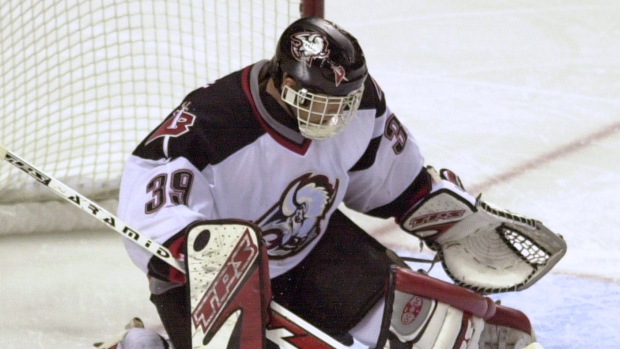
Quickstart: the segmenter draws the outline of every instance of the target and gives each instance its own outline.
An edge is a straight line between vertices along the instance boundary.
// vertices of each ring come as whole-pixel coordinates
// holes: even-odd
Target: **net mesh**
[[[541,246],[527,236],[518,231],[518,230],[505,225],[502,225],[496,229],[499,235],[506,244],[513,249],[522,260],[534,267],[545,265],[550,258],[550,254]]]
[[[299,17],[299,1],[285,0],[235,1],[227,0],[193,1],[189,0],[143,1],[112,0],[96,1],[56,0],[45,1],[25,0],[5,0],[0,5],[0,40],[2,48],[0,55],[0,110],[0,143],[9,149],[79,192],[93,199],[113,198],[117,195],[121,171],[125,160],[140,140],[168,114],[188,92],[217,78],[258,60],[272,57],[279,33],[293,20]],[[4,162],[0,162],[0,205],[54,200],[54,195],[27,176]]]

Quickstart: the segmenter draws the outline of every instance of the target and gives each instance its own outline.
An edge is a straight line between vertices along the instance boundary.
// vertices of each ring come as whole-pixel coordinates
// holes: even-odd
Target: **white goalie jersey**
[[[332,138],[318,141],[301,137],[297,124],[271,96],[259,88],[267,61],[262,61],[192,92],[137,148],[129,158],[124,169],[120,193],[119,216],[143,234],[169,248],[173,253],[182,258],[183,229],[196,220],[239,219],[253,222],[261,228],[268,249],[271,277],[275,277],[291,269],[303,259],[321,238],[332,213],[344,202],[351,209],[383,217],[400,217],[429,190],[415,180],[423,168],[423,160],[413,137],[386,105],[383,94],[371,77],[367,79],[361,105],[354,118],[344,132]],[[146,273],[166,281],[183,282],[183,276],[135,245],[126,242],[126,247],[134,263]]]

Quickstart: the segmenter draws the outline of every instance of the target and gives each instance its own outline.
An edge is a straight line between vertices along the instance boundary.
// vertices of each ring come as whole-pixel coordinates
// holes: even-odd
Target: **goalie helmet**
[[[276,49],[276,53],[271,62],[271,74],[284,102],[288,104],[296,114],[300,130],[305,137],[315,139],[329,138],[339,133],[348,125],[358,108],[363,94],[364,84],[368,74],[364,54],[356,39],[350,34],[333,23],[323,19],[314,17],[304,17],[294,22],[283,32]],[[285,74],[297,80],[295,86],[281,86]]]

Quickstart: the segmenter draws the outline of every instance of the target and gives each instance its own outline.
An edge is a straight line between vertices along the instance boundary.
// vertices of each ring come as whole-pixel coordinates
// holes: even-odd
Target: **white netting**
[[[5,0],[0,5],[0,41],[2,49],[0,53],[0,143],[9,149],[79,192],[95,200],[114,199],[117,195],[120,175],[125,160],[140,140],[168,114],[188,92],[224,74],[238,69],[257,60],[271,57],[278,37],[284,28],[299,15],[299,1],[290,0],[200,1],[185,0],[147,1],[106,0],[101,1],[54,0],[46,1],[24,0]],[[14,215],[3,214],[16,204],[56,200],[54,194],[8,164],[0,162],[0,222],[0,234],[19,232],[9,230],[21,225],[7,223]]]

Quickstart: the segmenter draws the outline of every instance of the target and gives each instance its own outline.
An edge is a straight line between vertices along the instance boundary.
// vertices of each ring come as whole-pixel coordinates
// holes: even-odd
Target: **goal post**
[[[310,16],[324,18],[325,11],[324,10],[324,0],[304,0],[306,1],[301,1],[300,6],[300,13],[302,17]]]
[[[142,138],[166,116],[187,93],[225,74],[273,55],[278,36],[288,24],[301,16],[323,16],[323,0],[168,0],[164,1],[124,0],[87,1],[69,0],[5,0],[0,5],[0,41],[2,48],[0,55],[0,142],[73,188],[115,212],[121,173],[125,160]],[[61,203],[37,183],[5,164],[0,164],[0,235],[33,232],[101,229],[72,207]]]

